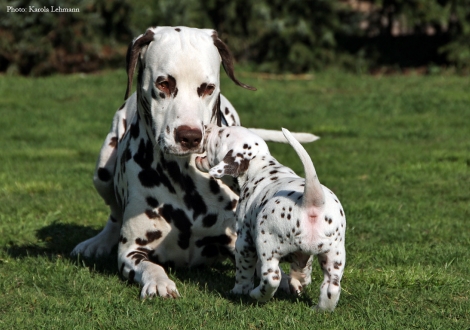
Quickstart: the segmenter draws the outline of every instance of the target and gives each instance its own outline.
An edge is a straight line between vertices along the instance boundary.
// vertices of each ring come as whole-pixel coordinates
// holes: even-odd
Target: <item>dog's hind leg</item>
[[[318,258],[319,262],[324,274],[324,279],[320,289],[320,296],[318,305],[314,308],[321,311],[333,311],[335,308],[340,296],[341,288],[340,282],[343,274],[345,263],[345,252],[344,245],[341,245],[325,253],[319,255]]]
[[[262,302],[265,302],[272,298],[277,290],[281,283],[281,271],[279,267],[279,260],[275,258],[270,256],[269,258],[265,258],[261,260],[260,284],[250,292],[250,296]]]

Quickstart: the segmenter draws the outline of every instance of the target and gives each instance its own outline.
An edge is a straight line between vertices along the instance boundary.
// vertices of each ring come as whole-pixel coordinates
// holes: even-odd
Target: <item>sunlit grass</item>
[[[126,79],[123,71],[92,75],[76,75],[45,78],[0,77],[0,139],[2,143],[0,163],[0,328],[63,329],[75,328],[246,329],[470,329],[470,220],[470,138],[470,82],[467,77],[447,76],[396,76],[386,77],[356,76],[334,72],[315,74],[297,81],[291,77],[273,80],[254,74],[239,74],[240,80],[258,88],[257,92],[244,91],[223,77],[222,90],[237,109],[245,126],[278,129],[283,126],[293,131],[308,131],[321,136],[320,140],[306,147],[314,162],[321,181],[341,198],[348,221],[346,239],[347,261],[339,305],[333,314],[316,314],[309,308],[317,302],[321,273],[318,267],[314,267],[312,284],[299,299],[281,293],[265,305],[247,298],[227,294],[234,282],[233,266],[227,262],[210,269],[172,270],[170,274],[183,297],[178,300],[138,300],[139,288],[122,281],[118,275],[115,251],[110,257],[88,262],[69,257],[69,253],[77,243],[96,234],[107,218],[107,208],[93,188],[92,175],[99,148],[109,128],[113,114],[122,103]],[[270,143],[271,152],[281,161],[302,175],[302,165],[290,146]]]

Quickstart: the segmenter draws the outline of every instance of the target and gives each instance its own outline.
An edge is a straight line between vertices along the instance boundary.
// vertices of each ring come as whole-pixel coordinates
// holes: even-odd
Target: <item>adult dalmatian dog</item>
[[[272,297],[281,283],[281,270],[278,265],[282,258],[289,261],[291,269],[289,276],[291,290],[299,294],[304,286],[311,283],[312,256],[317,254],[324,276],[320,291],[320,298],[316,309],[324,311],[333,311],[340,296],[340,284],[346,260],[345,247],[346,218],[340,202],[333,192],[320,183],[313,164],[307,152],[288,130],[283,129],[284,134],[302,161],[306,175],[305,179],[298,177],[291,169],[280,164],[269,152],[268,146],[259,136],[242,127],[221,127],[209,126],[206,130],[205,148],[206,156],[196,158],[197,168],[219,179],[227,175],[237,178],[240,189],[240,195],[237,212],[238,229],[235,253],[236,267],[236,283],[231,292],[238,294],[248,294],[261,301],[266,301]],[[259,260],[260,285],[253,289],[256,265]]]
[[[103,230],[97,235],[77,245],[71,254],[91,257],[109,254],[114,245],[118,244],[118,268],[123,277],[142,286],[141,298],[156,296],[179,297],[175,283],[168,276],[164,267],[188,267],[205,264],[210,265],[233,254],[236,236],[234,212],[237,206],[238,194],[225,184],[197,170],[194,161],[196,155],[203,152],[204,127],[210,123],[223,126],[240,125],[239,118],[234,108],[220,93],[219,75],[221,62],[227,74],[237,85],[250,90],[256,89],[237,80],[233,70],[233,61],[228,48],[214,30],[182,27],[158,27],[151,28],[131,42],[127,55],[127,67],[128,81],[124,104],[115,114],[111,129],[104,142],[97,163],[94,178],[94,186],[110,208],[110,216]],[[258,134],[269,140],[282,140],[276,132],[260,130]],[[137,91],[128,98],[137,64],[138,68]],[[301,140],[311,140],[311,134],[298,135]]]

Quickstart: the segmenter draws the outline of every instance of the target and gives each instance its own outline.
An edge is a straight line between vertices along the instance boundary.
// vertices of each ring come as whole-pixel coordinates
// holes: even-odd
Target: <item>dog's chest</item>
[[[131,237],[139,236],[146,243],[145,248],[153,251],[149,255],[156,263],[180,266],[187,266],[210,263],[232,251],[235,241],[235,213],[238,197],[219,180],[215,180],[194,168],[194,157],[182,158],[172,158],[155,148],[149,139],[139,134],[132,135],[132,126],[120,144],[115,174],[115,192],[124,216],[122,235],[126,236],[126,231],[132,231]],[[158,239],[149,242],[146,238],[150,233],[158,232]],[[125,226],[128,221],[132,221],[133,226]],[[144,219],[136,222],[134,218]]]

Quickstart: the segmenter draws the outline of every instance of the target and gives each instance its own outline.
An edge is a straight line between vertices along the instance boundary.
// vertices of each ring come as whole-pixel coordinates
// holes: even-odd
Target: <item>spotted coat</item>
[[[292,291],[299,294],[304,286],[310,284],[313,256],[317,255],[324,277],[320,290],[320,298],[316,309],[333,311],[340,296],[340,283],[343,273],[346,259],[345,248],[345,238],[346,220],[343,208],[337,197],[331,190],[320,184],[312,162],[305,150],[289,131],[283,130],[285,136],[301,158],[307,179],[300,178],[290,169],[282,165],[271,155],[265,142],[250,131],[242,127],[232,127],[222,128],[211,126],[206,141],[206,156],[201,156],[196,159],[196,165],[202,172],[209,172],[214,178],[221,178],[225,175],[236,177],[240,188],[239,204],[237,210],[238,225],[235,257],[236,261],[236,283],[231,292],[238,294],[248,294],[261,301],[266,301],[272,297],[281,283],[281,272],[279,262],[284,260],[290,262],[291,269],[288,280]],[[254,277],[257,260],[260,264],[260,284],[254,288]]]
[[[114,245],[118,244],[118,267],[123,277],[142,286],[141,298],[152,296],[175,297],[179,295],[174,282],[168,278],[165,267],[189,267],[204,264],[212,264],[233,254],[236,237],[234,212],[237,204],[238,195],[222,182],[196,170],[194,166],[195,155],[203,152],[202,145],[206,125],[211,123],[219,125],[239,125],[239,118],[233,107],[220,93],[219,71],[221,62],[230,78],[239,86],[254,90],[236,79],[233,72],[233,63],[228,49],[213,30],[202,30],[183,27],[159,27],[147,29],[146,33],[136,38],[129,47],[127,59],[128,84],[125,103],[115,114],[111,129],[102,147],[95,171],[94,182],[96,188],[110,208],[111,212],[105,228],[97,235],[77,245],[72,253],[89,257],[108,254]],[[134,71],[138,66],[137,91],[129,97]]]

